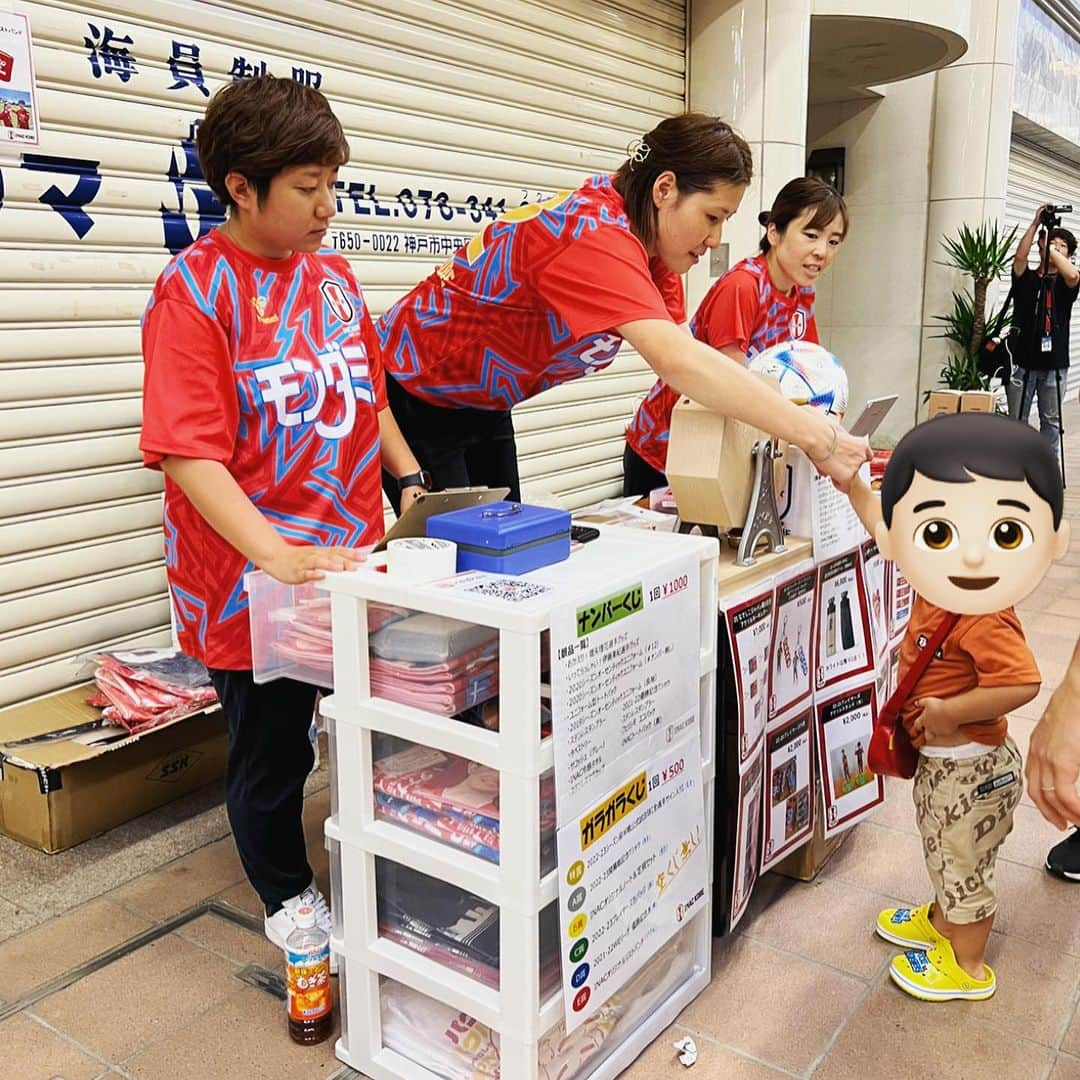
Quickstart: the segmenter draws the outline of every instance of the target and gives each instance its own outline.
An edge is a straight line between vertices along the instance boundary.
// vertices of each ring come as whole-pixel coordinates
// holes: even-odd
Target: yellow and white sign
[[[558,830],[560,930],[566,1030],[571,1032],[589,1017],[654,956],[657,950],[695,915],[707,909],[709,865],[705,841],[704,796],[699,740],[695,729],[622,782],[579,817]]]

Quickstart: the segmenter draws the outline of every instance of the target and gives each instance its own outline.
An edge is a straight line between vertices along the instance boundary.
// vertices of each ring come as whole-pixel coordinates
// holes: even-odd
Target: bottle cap
[[[296,908],[294,919],[297,927],[303,929],[309,929],[316,927],[316,916],[315,909],[309,905],[303,905]]]

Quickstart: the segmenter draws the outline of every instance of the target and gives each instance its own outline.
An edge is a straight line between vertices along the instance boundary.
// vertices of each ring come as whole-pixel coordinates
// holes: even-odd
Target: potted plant
[[[974,229],[963,224],[955,237],[947,236],[941,241],[949,260],[943,264],[962,271],[973,279],[973,288],[953,293],[953,311],[933,317],[945,325],[941,336],[955,345],[939,375],[939,382],[947,388],[956,390],[991,389],[991,375],[980,369],[980,355],[986,342],[988,326],[999,332],[1007,317],[1006,305],[988,314],[986,310],[987,291],[991,282],[1002,274],[1012,261],[1017,226],[1003,233],[995,220],[991,223],[984,222]]]

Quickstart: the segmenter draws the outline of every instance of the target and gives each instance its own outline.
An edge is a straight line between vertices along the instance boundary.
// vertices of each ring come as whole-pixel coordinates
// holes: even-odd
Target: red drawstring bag
[[[939,647],[959,619],[957,613],[946,613],[928,643],[909,670],[896,690],[879,710],[868,749],[867,760],[872,773],[906,779],[912,778],[916,770],[919,754],[900,718],[901,710],[909,699],[915,686]]]

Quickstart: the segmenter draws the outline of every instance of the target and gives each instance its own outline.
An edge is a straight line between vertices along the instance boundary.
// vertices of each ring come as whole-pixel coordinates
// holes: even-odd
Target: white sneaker
[[[283,906],[273,916],[264,916],[264,927],[265,935],[269,941],[285,951],[287,936],[296,928],[295,915],[296,909],[304,905],[314,907],[317,925],[331,937],[333,930],[332,913],[324,897],[314,882],[299,895],[284,901]],[[330,973],[335,976],[338,970],[337,955],[331,950],[330,959]]]

